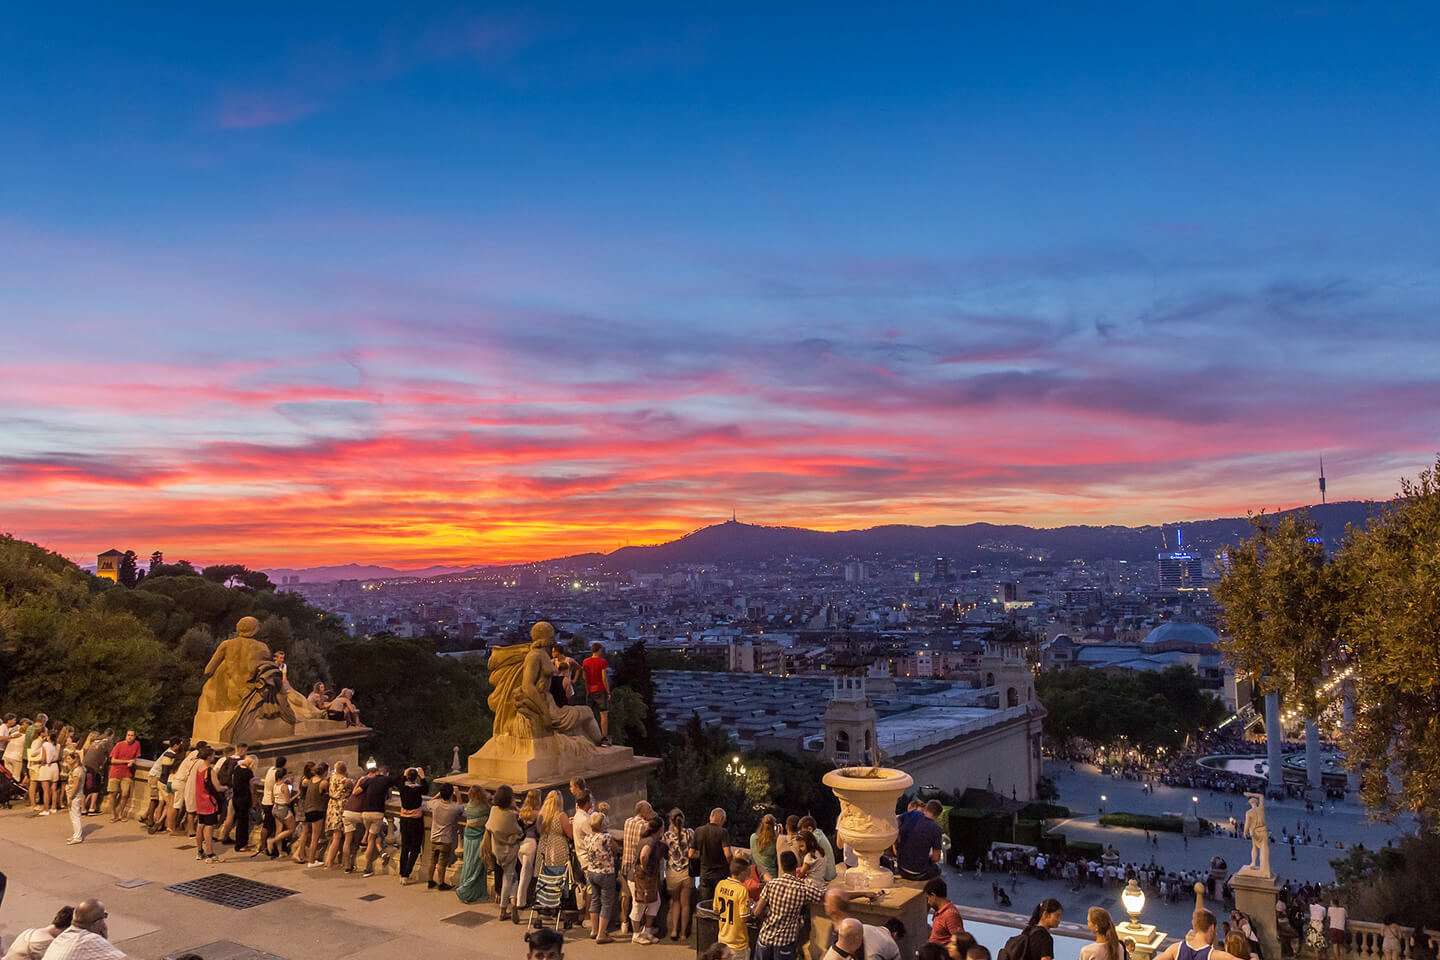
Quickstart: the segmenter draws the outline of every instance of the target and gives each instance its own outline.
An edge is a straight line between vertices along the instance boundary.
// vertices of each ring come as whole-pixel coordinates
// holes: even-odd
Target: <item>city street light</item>
[[[1105,805],[1108,801],[1108,797],[1103,794],[1100,797],[1100,808],[1099,812],[1103,815],[1105,812]]]
[[[1166,938],[1166,934],[1156,929],[1154,925],[1140,923],[1140,916],[1146,901],[1144,893],[1133,877],[1122,892],[1120,898],[1123,906],[1130,918],[1127,922],[1117,924],[1115,930],[1122,941],[1128,941],[1131,945],[1130,956],[1135,960],[1151,960]]]
[[[1198,795],[1192,795],[1192,812],[1196,819],[1198,819]]]

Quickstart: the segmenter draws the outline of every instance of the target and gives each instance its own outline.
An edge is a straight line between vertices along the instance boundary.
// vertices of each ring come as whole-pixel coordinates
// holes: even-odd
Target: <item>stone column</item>
[[[1354,700],[1355,696],[1353,680],[1346,680],[1342,685],[1342,696],[1343,722],[1347,737],[1353,732],[1354,714]],[[1354,770],[1348,770],[1346,774],[1347,788],[1347,793],[1357,797],[1361,789],[1361,781],[1360,774]]]
[[[1305,726],[1306,750],[1306,770],[1308,787],[1313,791],[1317,791],[1319,795],[1316,799],[1322,802],[1324,798],[1323,789],[1319,731],[1317,721],[1313,719],[1307,719]]]
[[[1282,746],[1283,734],[1280,717],[1280,703],[1278,691],[1272,690],[1265,694],[1265,726],[1267,737],[1267,753],[1269,784],[1268,793],[1272,795],[1284,795]]]
[[[1231,876],[1229,882],[1235,897],[1235,908],[1248,916],[1260,942],[1261,956],[1268,959],[1282,957],[1275,909],[1280,885],[1277,879],[1252,872],[1246,867]]]

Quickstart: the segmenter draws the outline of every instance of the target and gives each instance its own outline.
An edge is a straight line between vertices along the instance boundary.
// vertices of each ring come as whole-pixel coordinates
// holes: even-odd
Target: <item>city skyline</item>
[[[1109,18],[1055,4],[1026,15],[952,6],[703,11],[478,10],[407,16],[318,6],[234,23],[212,11],[31,11],[7,27],[13,69],[0,84],[0,288],[0,497],[4,530],[80,559],[111,546],[269,567],[352,561],[400,567],[526,561],[673,539],[715,518],[839,531],[892,523],[1140,524],[1229,516],[1314,502],[1321,454],[1332,500],[1388,499],[1438,451],[1440,89],[1432,66],[1435,14],[1395,5],[1354,10],[1270,3],[1242,10],[1141,10]]]

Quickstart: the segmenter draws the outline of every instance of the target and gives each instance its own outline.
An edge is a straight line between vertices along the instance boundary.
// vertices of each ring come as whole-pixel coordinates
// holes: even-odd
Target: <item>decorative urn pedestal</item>
[[[893,768],[847,767],[829,771],[822,780],[839,798],[841,809],[836,828],[837,840],[842,845],[849,845],[856,854],[858,866],[845,871],[845,887],[854,890],[882,890],[894,885],[893,873],[879,864],[879,858],[896,840],[898,830],[895,808],[899,799],[914,782],[910,775]]]

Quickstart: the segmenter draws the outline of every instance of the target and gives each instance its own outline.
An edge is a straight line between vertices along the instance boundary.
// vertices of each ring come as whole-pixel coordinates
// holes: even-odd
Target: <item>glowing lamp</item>
[[[368,770],[374,770],[377,768],[378,764],[373,755],[365,762],[365,768]]]
[[[1121,894],[1121,901],[1130,918],[1131,924],[1139,925],[1139,917],[1144,907],[1146,900],[1144,892],[1133,877]]]

